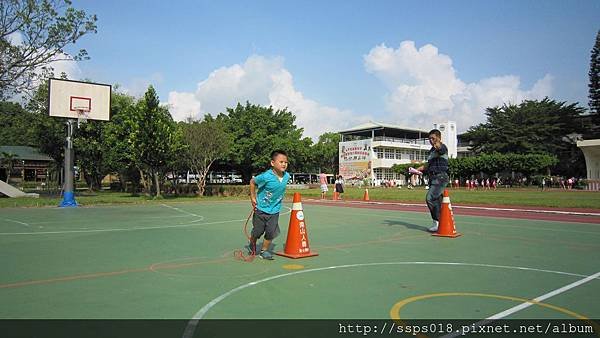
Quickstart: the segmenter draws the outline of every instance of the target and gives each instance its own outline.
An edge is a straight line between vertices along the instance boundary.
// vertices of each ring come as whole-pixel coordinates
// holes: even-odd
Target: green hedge
[[[497,173],[508,172],[522,173],[528,176],[535,174],[545,174],[547,169],[557,164],[558,160],[555,156],[546,154],[506,154],[495,153],[491,154],[483,154],[478,156],[452,159],[449,160],[449,173],[451,177],[468,177],[482,173],[492,176]],[[406,164],[398,164],[391,167],[395,172],[407,175],[409,167],[418,167],[422,163],[410,163]]]

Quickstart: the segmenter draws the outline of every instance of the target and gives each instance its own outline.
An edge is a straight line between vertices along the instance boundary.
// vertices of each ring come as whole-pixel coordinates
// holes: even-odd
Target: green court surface
[[[257,259],[247,263],[233,256],[246,242],[243,227],[250,210],[249,202],[188,202],[157,205],[111,206],[68,208],[5,208],[0,215],[0,319],[286,319],[481,319],[496,315],[508,319],[600,319],[600,263],[600,224],[562,222],[455,215],[458,231],[464,235],[457,238],[432,237],[426,230],[430,223],[428,213],[303,204],[311,250],[320,255],[296,260],[278,256],[272,261]],[[282,250],[286,239],[291,204],[286,203],[280,218],[282,234],[274,240],[276,252]],[[522,305],[534,298],[540,303]]]

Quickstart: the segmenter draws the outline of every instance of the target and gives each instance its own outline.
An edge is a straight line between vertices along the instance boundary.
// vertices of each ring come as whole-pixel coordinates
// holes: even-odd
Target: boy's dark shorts
[[[253,228],[251,234],[253,238],[257,239],[261,237],[264,232],[264,238],[267,240],[271,240],[278,236],[280,232],[278,221],[279,213],[273,214],[268,214],[264,212],[257,209],[253,215]]]

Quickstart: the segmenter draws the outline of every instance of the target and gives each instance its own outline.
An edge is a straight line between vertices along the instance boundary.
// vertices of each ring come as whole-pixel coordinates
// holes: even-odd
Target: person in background
[[[328,192],[327,177],[325,173],[323,172],[322,171],[319,175],[319,179],[321,192],[321,199],[325,199],[326,197],[326,193]]]
[[[342,195],[344,192],[344,180],[342,176],[343,175],[339,175],[335,182],[335,192],[337,192],[339,197],[337,198],[342,199]]]

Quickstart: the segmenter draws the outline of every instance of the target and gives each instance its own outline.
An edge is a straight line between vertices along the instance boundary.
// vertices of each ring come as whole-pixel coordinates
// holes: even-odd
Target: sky
[[[359,1],[355,0],[307,1],[257,0],[251,1],[73,0],[73,6],[98,16],[97,33],[82,37],[73,49],[86,48],[91,60],[61,63],[56,70],[68,72],[69,78],[118,85],[120,91],[140,97],[151,84],[156,89],[162,103],[167,104],[174,119],[201,118],[208,113],[215,115],[246,101],[294,112],[297,126],[304,128],[304,135],[315,139],[324,132],[335,132],[371,121],[429,130],[435,122],[456,121],[459,133],[486,120],[485,108],[547,97],[588,108],[589,56],[600,27],[600,0],[409,1]]]

